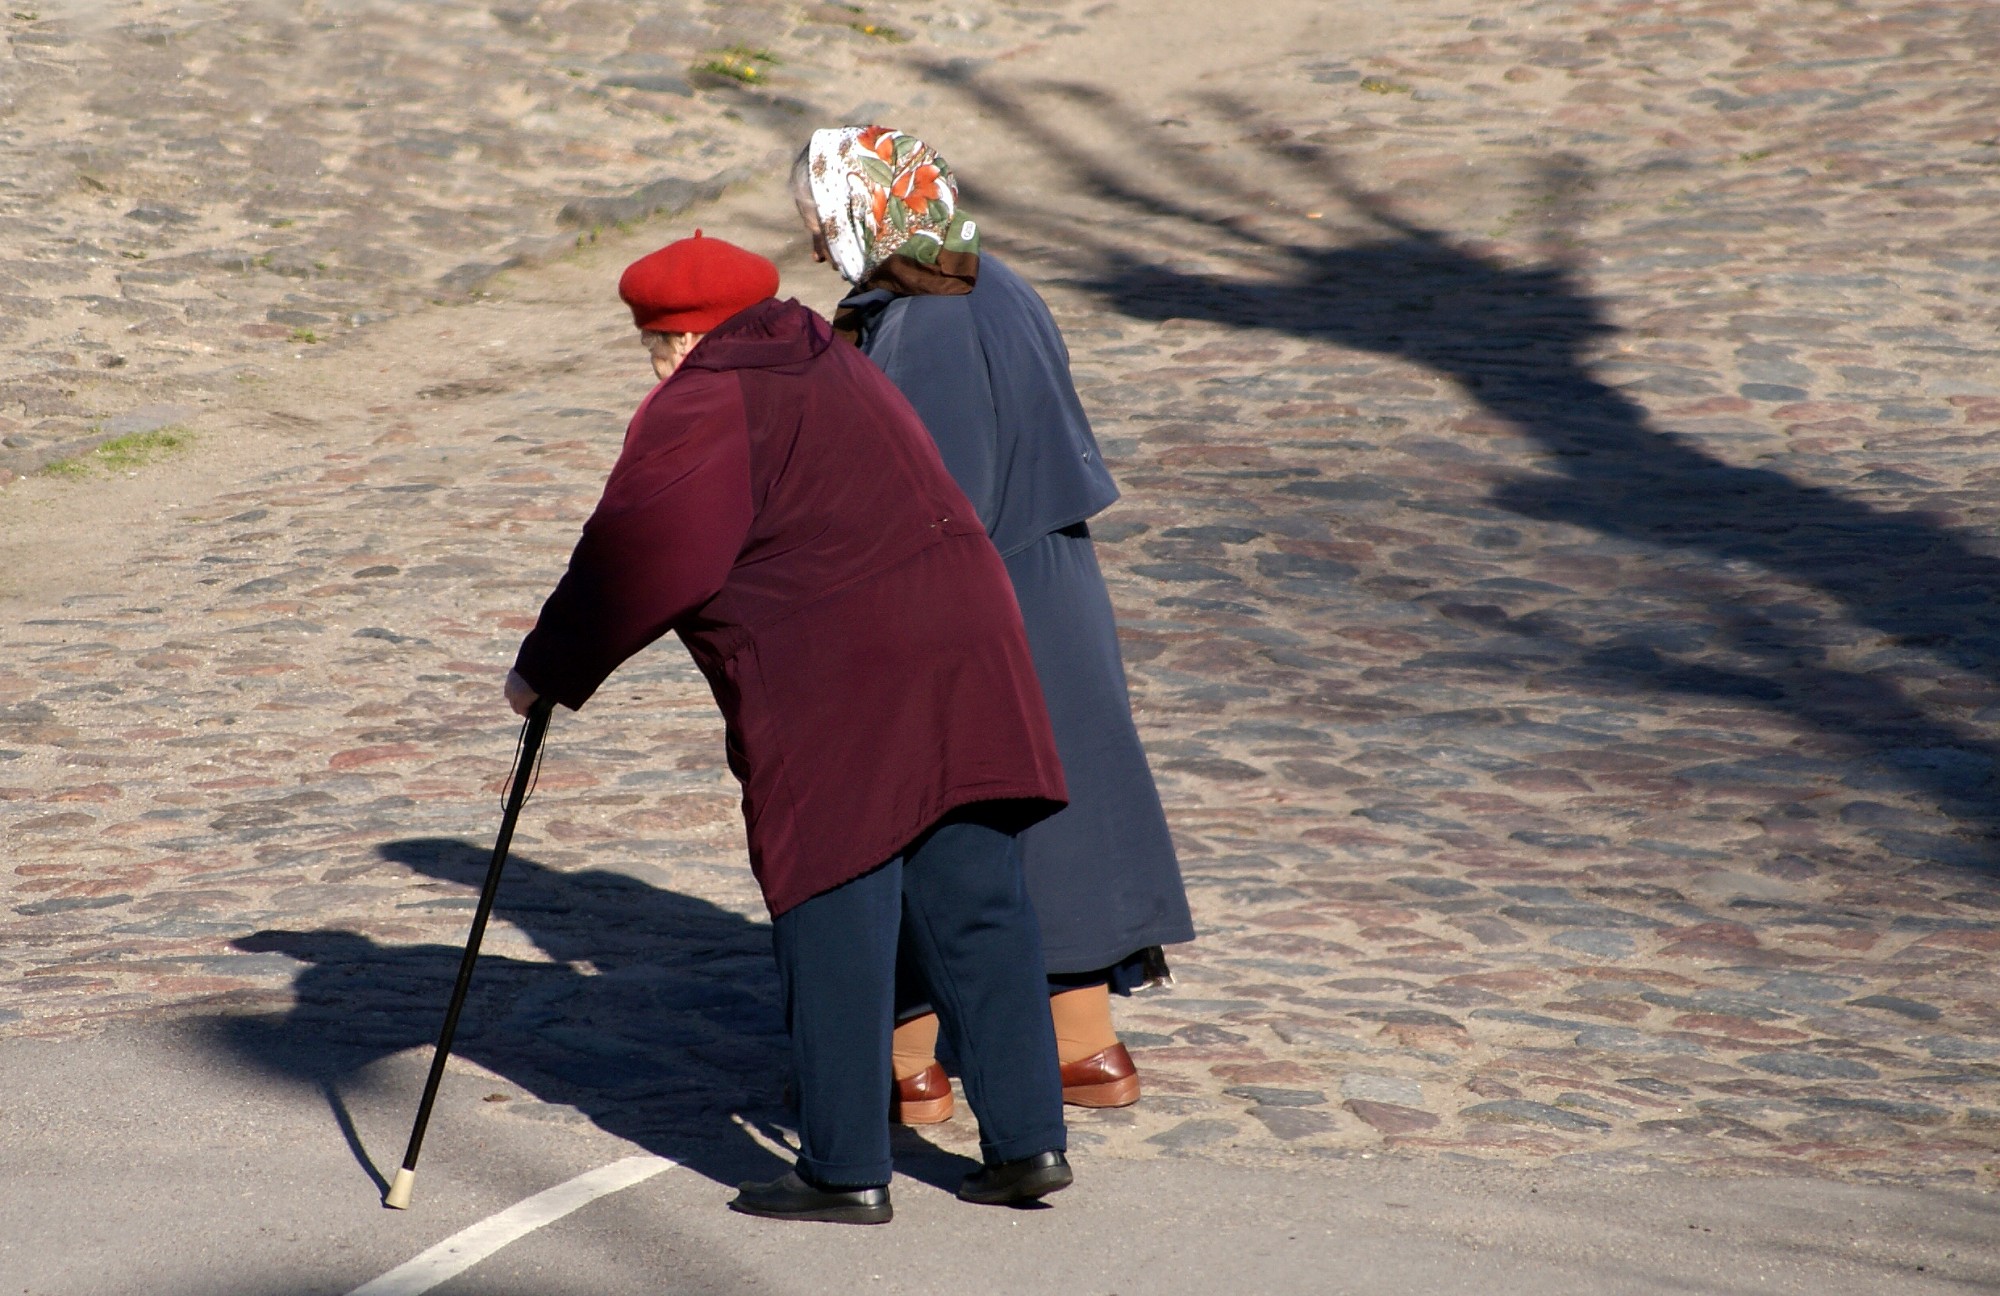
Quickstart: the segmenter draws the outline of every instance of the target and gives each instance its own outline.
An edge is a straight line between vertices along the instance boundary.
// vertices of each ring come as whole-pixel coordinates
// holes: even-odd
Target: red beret
[[[698,229],[692,238],[677,241],[630,264],[620,277],[619,294],[632,310],[635,323],[641,330],[680,333],[704,333],[742,310],[777,294],[780,274],[772,261],[722,240],[705,238]]]

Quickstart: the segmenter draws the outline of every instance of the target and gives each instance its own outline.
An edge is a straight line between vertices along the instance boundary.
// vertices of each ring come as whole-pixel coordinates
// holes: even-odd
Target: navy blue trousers
[[[797,1081],[801,1173],[828,1188],[886,1185],[892,1175],[888,1105],[892,1085],[891,1044],[899,938],[929,990],[979,1128],[983,1157],[990,1164],[1066,1148],[1060,1076],[1036,920],[1027,898],[1016,837],[974,820],[954,815],[872,872],[792,908],[774,920],[774,942]]]

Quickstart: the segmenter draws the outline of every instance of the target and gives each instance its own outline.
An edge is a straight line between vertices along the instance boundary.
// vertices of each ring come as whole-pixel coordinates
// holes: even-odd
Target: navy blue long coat
[[[1046,306],[1026,282],[991,255],[981,255],[976,288],[966,296],[899,296],[871,291],[842,303],[861,321],[859,344],[912,403],[935,440],[946,466],[975,508],[1012,578],[1069,790],[1070,805],[1021,835],[1027,884],[1040,923],[1048,972],[1061,975],[1114,968],[1149,947],[1194,939],[1180,871],[1158,794],[1132,719],[1112,607],[1085,522],[1118,497],[1070,378],[1068,351]]]

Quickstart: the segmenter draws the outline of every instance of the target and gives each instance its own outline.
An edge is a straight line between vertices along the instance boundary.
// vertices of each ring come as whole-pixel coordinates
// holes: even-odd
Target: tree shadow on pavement
[[[1544,162],[1539,206],[1552,220],[1542,264],[1517,265],[1468,249],[1352,182],[1328,150],[1292,139],[1240,104],[1212,96],[1206,107],[1244,133],[1227,157],[1179,147],[1100,89],[1052,82],[1021,95],[940,73],[981,106],[1036,139],[1075,202],[1047,207],[980,194],[990,238],[1017,233],[1078,286],[1131,318],[1195,320],[1322,341],[1423,366],[1452,380],[1488,414],[1539,445],[1533,470],[1490,457],[1488,504],[1508,515],[1585,529],[1666,554],[1693,554],[1699,569],[1665,572],[1649,593],[1679,601],[1681,616],[1714,631],[1701,646],[1548,615],[1513,618],[1496,606],[1472,610],[1490,635],[1508,636],[1569,648],[1567,679],[1631,693],[1689,695],[1773,707],[1836,738],[1864,768],[1853,784],[1919,792],[1981,840],[2000,828],[1994,784],[2000,751],[1982,729],[1929,713],[1911,689],[1944,666],[2000,683],[2000,565],[1923,510],[1889,508],[1716,457],[1695,438],[1654,425],[1648,410],[1594,374],[1590,355],[1618,331],[1568,262],[1570,208],[1590,180],[1575,161]],[[1774,604],[1744,574],[1795,583],[1836,601],[1845,619],[1885,636],[1887,661],[1834,665],[1828,658],[1864,637],[1805,606]],[[1888,830],[1892,850],[1941,863],[1994,868],[1991,843]],[[1343,207],[1351,236],[1284,234],[1272,208]],[[1340,479],[1291,484],[1299,500],[1349,498]],[[1187,268],[1189,249],[1244,265],[1242,275]],[[1079,138],[1118,141],[1089,148]]]
[[[557,871],[514,853],[499,890],[494,914],[525,933],[550,962],[481,953],[453,1050],[554,1107],[513,1107],[530,1118],[577,1120],[570,1108],[606,1131],[728,1186],[781,1173],[788,1165],[769,1149],[790,1143],[782,1093],[790,1064],[767,926],[706,902],[605,870]],[[307,965],[295,982],[296,1005],[281,1017],[223,1017],[212,1023],[217,1043],[243,1060],[321,1089],[358,1162],[382,1187],[402,1148],[366,1151],[338,1095],[366,1068],[396,1053],[434,1043],[463,949],[457,945],[387,946],[354,931],[271,931],[236,940],[243,951],[282,953]],[[379,846],[379,855],[430,877],[480,887],[490,849],[453,839],[409,839]],[[898,1170],[926,1182],[953,1187],[971,1163],[907,1135],[897,1140]]]

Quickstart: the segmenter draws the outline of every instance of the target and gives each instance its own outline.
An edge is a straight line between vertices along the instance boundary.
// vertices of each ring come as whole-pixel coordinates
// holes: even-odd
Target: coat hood
[[[796,301],[770,298],[739,312],[720,324],[699,343],[683,363],[684,368],[717,371],[741,369],[780,369],[805,364],[826,350],[834,339],[830,324],[818,314]]]

